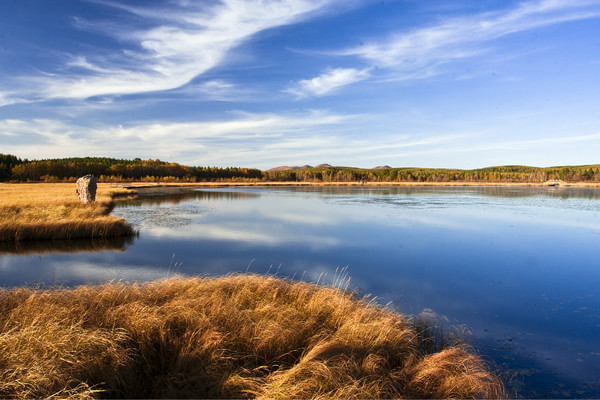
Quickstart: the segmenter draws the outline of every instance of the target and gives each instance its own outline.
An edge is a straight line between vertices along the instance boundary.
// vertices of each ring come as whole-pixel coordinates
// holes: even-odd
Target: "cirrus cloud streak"
[[[442,66],[454,62],[483,54],[489,49],[493,40],[512,34],[563,23],[600,17],[600,0],[542,0],[541,1],[524,3],[513,9],[506,11],[489,12],[453,19],[447,19],[435,25],[422,27],[405,32],[397,32],[390,35],[385,39],[367,40],[359,46],[331,52],[328,55],[357,57],[370,66],[363,69],[331,68],[313,78],[301,80],[293,84],[286,91],[300,98],[311,96],[323,96],[338,90],[342,87],[370,78],[386,81],[394,80],[411,81],[429,78],[443,73]],[[379,71],[376,75],[370,73],[375,68]]]
[[[294,23],[320,12],[326,12],[336,0],[222,0],[215,3],[200,2],[194,3],[187,2],[175,3],[168,10],[154,9],[108,2],[99,4],[124,10],[134,17],[142,18],[153,25],[147,29],[132,28],[125,24],[114,26],[75,18],[75,24],[81,29],[93,30],[104,35],[115,37],[125,48],[118,53],[107,55],[72,55],[58,70],[35,76],[25,76],[15,77],[0,89],[0,106],[27,101],[41,101],[58,98],[83,99],[99,96],[116,96],[169,90],[182,87],[209,70],[226,62],[230,51],[259,32],[275,27]]]

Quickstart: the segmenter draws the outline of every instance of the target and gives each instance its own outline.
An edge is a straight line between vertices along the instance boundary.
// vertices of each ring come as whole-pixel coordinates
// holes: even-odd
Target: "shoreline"
[[[470,182],[466,181],[454,182],[367,182],[363,183],[359,182],[325,182],[268,181],[264,182],[206,182],[184,183],[152,183],[144,182],[122,183],[120,187],[135,192],[134,196],[155,196],[181,193],[190,190],[204,188],[247,187],[284,187],[288,186],[301,187],[386,187],[527,187],[580,188],[600,188],[600,182],[595,183],[581,182],[565,182],[555,185],[544,182],[538,183],[508,182]]]

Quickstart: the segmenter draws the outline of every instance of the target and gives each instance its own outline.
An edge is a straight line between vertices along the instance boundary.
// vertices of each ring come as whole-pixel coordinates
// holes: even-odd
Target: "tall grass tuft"
[[[0,398],[76,398],[426,398],[430,397],[491,398],[505,396],[501,383],[479,358],[458,345],[430,355],[420,351],[419,336],[408,318],[355,297],[348,291],[306,283],[253,275],[232,275],[219,278],[173,278],[142,284],[111,283],[95,286],[47,290],[20,288],[0,291]]]

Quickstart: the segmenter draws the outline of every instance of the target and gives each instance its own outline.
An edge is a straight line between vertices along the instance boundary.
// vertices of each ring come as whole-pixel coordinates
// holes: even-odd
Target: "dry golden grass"
[[[75,183],[0,183],[0,206],[21,205],[35,205],[42,206],[48,204],[78,203],[78,198],[75,191]],[[96,200],[101,203],[104,202],[110,202],[116,193],[126,193],[125,189],[111,187],[110,184],[99,183],[97,191]]]
[[[476,398],[504,397],[502,385],[479,358],[459,345],[431,354],[422,353],[419,336],[406,317],[375,305],[338,289],[251,275],[233,275],[216,279],[202,278],[175,278],[143,284],[129,285],[118,283],[69,289],[35,290],[22,288],[0,291],[0,398],[72,397],[171,398]]]
[[[112,208],[112,198],[117,194],[126,193],[121,189],[111,188],[107,185],[99,184],[96,203],[84,205],[80,203],[76,194],[74,184],[54,183],[37,183],[33,184],[0,184],[0,241],[9,241],[39,239],[67,239],[131,235],[134,231],[125,221],[109,215]]]

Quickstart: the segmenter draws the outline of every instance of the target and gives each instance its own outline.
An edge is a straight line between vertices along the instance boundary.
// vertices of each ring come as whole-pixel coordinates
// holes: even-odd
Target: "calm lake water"
[[[417,314],[428,308],[471,333],[466,338],[482,356],[503,371],[511,395],[532,398],[567,398],[600,397],[600,190],[559,188],[478,188],[316,187],[312,188],[269,188],[197,190],[184,195],[124,203],[113,212],[133,223],[140,232],[139,237],[128,240],[43,243],[0,248],[0,286],[8,287],[26,284],[71,285],[119,280],[142,281],[160,278],[177,273],[185,275],[220,275],[232,272],[270,273],[299,280],[332,282],[336,269],[347,267],[352,287],[377,297],[380,304],[390,303],[404,313]]]

